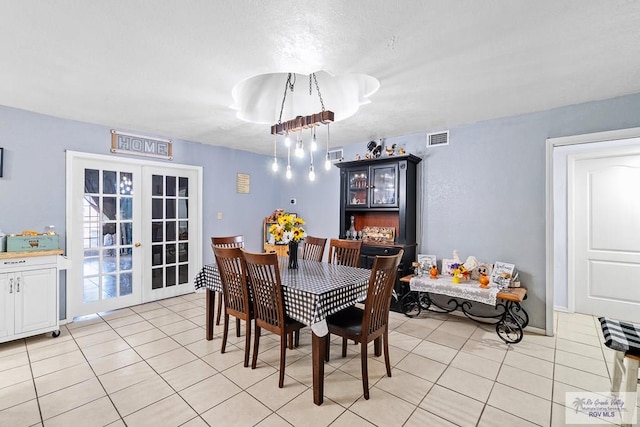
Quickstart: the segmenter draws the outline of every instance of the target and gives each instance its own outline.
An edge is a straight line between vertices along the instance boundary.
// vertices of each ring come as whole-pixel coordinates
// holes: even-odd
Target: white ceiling
[[[332,126],[332,146],[427,131],[443,130],[456,125],[640,92],[640,1],[624,0],[403,0],[295,1],[273,0],[144,0],[0,0],[0,104],[59,117],[104,125],[123,131],[135,131],[264,153],[272,151],[271,126],[245,123],[234,116],[232,89],[237,82],[263,73],[294,72],[305,74],[324,69],[333,75],[364,73],[379,79],[380,88],[355,115]],[[331,99],[324,99],[327,109],[332,109]]]

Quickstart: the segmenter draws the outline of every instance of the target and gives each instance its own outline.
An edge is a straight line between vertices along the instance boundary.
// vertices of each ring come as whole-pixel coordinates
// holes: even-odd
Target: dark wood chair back
[[[402,249],[397,255],[389,256],[376,256],[372,269],[365,304],[362,331],[363,335],[368,335],[375,334],[387,326],[393,289],[396,281],[398,267],[404,251]]]
[[[258,326],[281,336],[285,318],[284,297],[278,264],[277,255],[273,253],[258,254],[244,251],[243,253],[245,261],[253,299],[255,316]]]
[[[326,238],[322,238],[307,236],[304,240],[302,256],[302,259],[316,261],[321,262],[322,260],[327,239]]]
[[[235,236],[229,236],[211,237],[211,245],[212,249],[216,246],[220,247],[229,248],[244,248],[244,239],[242,235],[237,235]],[[217,310],[216,321],[216,325],[220,324],[221,315],[222,311],[223,303],[222,299],[220,299]],[[240,335],[239,329],[240,327],[240,322],[238,319],[236,328],[238,338]]]
[[[242,235],[237,235],[235,236],[211,237],[211,242],[212,246],[229,247],[235,247],[244,248],[244,239]]]
[[[244,264],[242,249],[235,247],[225,247],[213,246],[213,249],[223,289],[225,311],[224,316],[224,327],[221,353],[225,353],[228,331],[229,315],[245,321],[246,333],[245,353],[244,366],[248,366],[250,345],[251,329],[251,321],[253,318],[253,307],[251,303],[250,294]],[[239,322],[236,323],[238,328]]]
[[[350,266],[353,267],[358,267],[360,263],[360,255],[362,244],[362,240],[331,239],[330,241],[328,262],[333,264]]]

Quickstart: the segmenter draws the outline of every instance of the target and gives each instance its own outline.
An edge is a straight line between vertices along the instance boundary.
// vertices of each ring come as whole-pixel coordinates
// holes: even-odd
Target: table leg
[[[215,291],[208,289],[206,291],[206,313],[205,311],[206,319],[206,340],[213,340],[214,313],[215,315]]]
[[[312,332],[312,349],[313,371],[313,385],[314,403],[320,406],[323,402],[324,376],[324,362],[327,342],[327,336],[319,336]]]

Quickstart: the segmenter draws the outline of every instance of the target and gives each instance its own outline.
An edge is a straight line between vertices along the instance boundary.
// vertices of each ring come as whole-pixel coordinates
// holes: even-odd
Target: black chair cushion
[[[360,335],[362,331],[362,325],[364,314],[363,310],[355,306],[351,306],[327,317],[327,323],[329,331],[336,330],[341,330],[346,332],[351,335]]]

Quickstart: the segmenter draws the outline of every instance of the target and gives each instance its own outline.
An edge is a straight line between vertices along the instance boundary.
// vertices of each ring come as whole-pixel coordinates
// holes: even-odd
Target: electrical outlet
[[[297,202],[298,201],[294,198],[292,198],[291,200],[290,198],[290,203],[291,205],[295,205]]]
[[[223,214],[222,212],[218,212],[217,214],[217,218],[218,220],[222,220],[223,218]]]

